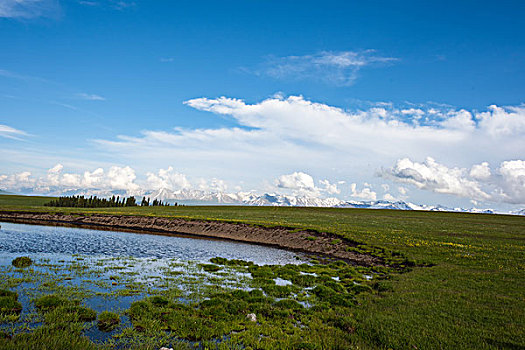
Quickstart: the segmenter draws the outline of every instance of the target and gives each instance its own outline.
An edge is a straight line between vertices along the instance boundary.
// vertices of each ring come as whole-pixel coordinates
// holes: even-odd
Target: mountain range
[[[257,206],[283,206],[316,207],[351,208],[376,209],[412,210],[476,213],[497,214],[525,215],[525,208],[520,209],[510,212],[501,211],[492,209],[449,207],[438,205],[420,205],[409,202],[380,200],[366,201],[343,200],[336,198],[322,198],[304,195],[290,195],[270,193],[258,194],[251,192],[241,192],[231,193],[216,191],[210,191],[190,189],[173,190],[163,188],[159,190],[146,191],[141,195],[135,195],[139,202],[144,197],[150,198],[151,202],[155,199],[172,204],[176,203],[187,205],[234,205]],[[90,189],[89,190],[75,189],[64,190],[57,188],[47,188],[44,195],[51,196],[66,196],[77,195],[105,197],[118,196],[128,196],[125,190],[118,190],[114,191]],[[33,195],[37,194],[33,189],[27,189],[19,194]],[[8,194],[6,191],[0,194]]]
[[[452,208],[439,205],[435,206],[423,205],[418,205],[411,202],[378,200],[372,201],[347,201],[334,198],[322,198],[307,196],[302,196],[265,193],[266,194],[259,195],[252,192],[243,192],[231,193],[186,189],[174,191],[167,189],[162,189],[144,194],[152,200],[156,199],[171,203],[194,205],[200,204],[207,205],[213,204],[220,205],[274,206],[328,207],[345,208],[382,209],[409,210],[437,211],[460,212],[495,214],[504,214],[525,215],[525,208],[514,212],[502,212],[491,209],[467,208]]]

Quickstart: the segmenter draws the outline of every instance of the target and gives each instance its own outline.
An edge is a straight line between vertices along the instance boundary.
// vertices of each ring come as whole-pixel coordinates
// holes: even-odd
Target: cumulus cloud
[[[390,194],[391,193],[386,193],[383,197],[383,199],[387,201],[391,201],[393,202],[397,200],[397,199]]]
[[[398,160],[394,166],[383,171],[382,176],[386,177],[395,181],[413,185],[420,189],[467,198],[476,203],[481,202],[503,202],[511,204],[525,204],[525,161],[521,160],[503,161],[496,170],[496,175],[491,172],[488,161],[475,165],[470,169],[457,167],[451,168],[437,162],[433,158],[428,158],[422,163],[412,161],[407,158]],[[399,188],[401,194],[407,190]]]
[[[366,50],[362,51],[345,51],[337,52],[325,51],[310,55],[277,57],[268,57],[266,61],[260,68],[255,70],[255,74],[264,75],[279,79],[302,79],[320,80],[325,83],[340,86],[347,86],[353,84],[357,77],[358,72],[364,67],[367,66],[391,63],[398,60],[395,58],[378,56],[374,50]]]
[[[103,168],[98,168],[92,171],[86,171],[79,173],[64,172],[64,168],[62,164],[57,164],[48,170],[46,176],[38,178],[31,177],[31,173],[27,172],[11,175],[0,175],[0,188],[6,190],[18,191],[25,190],[36,193],[51,193],[72,190],[94,190],[109,191],[120,190],[124,191],[130,195],[140,193],[142,188],[135,181],[136,179],[135,170],[128,166],[123,167],[113,166],[106,172]]]
[[[5,190],[20,189],[29,188],[33,188],[35,185],[35,179],[31,177],[31,172],[27,171],[23,171],[18,173],[7,175],[6,174],[0,175],[0,189]]]
[[[59,12],[60,8],[59,4],[57,0],[2,0],[0,3],[0,17],[11,18],[24,18],[47,17],[55,16]]]
[[[488,111],[477,114],[476,119],[479,125],[479,128],[484,130],[489,135],[495,137],[501,137],[525,134],[525,106],[513,106],[504,108],[494,105],[488,106]]]
[[[103,169],[102,168],[98,168],[91,172],[87,171],[84,172],[83,177],[83,183],[86,187],[91,188],[95,188],[104,187],[104,183],[105,179],[104,176],[105,174]]]
[[[428,190],[439,193],[449,194],[481,201],[490,199],[490,195],[484,192],[480,187],[479,183],[466,177],[467,173],[466,169],[456,168],[450,168],[437,162],[433,159],[429,157],[422,163],[414,162],[407,158],[398,160],[394,166],[382,174],[396,181],[413,185],[420,189]]]
[[[514,204],[525,204],[525,160],[514,160],[512,161],[506,161],[501,164],[498,171],[502,178],[502,189],[498,191],[503,198],[504,201]]]
[[[346,182],[344,181],[339,181],[336,183],[330,183],[330,181],[328,180],[318,180],[322,187],[323,185],[323,190],[327,192],[328,194],[332,194],[332,195],[341,193],[341,191],[338,187],[338,185],[342,185]]]
[[[473,165],[469,173],[470,177],[477,180],[485,180],[489,179],[491,175],[491,171],[488,162],[484,162],[482,163],[477,165]]]
[[[57,164],[48,170],[44,177],[34,177],[29,171],[8,175],[0,175],[0,189],[16,192],[48,194],[59,194],[71,191],[79,193],[86,193],[106,195],[112,191],[122,191],[129,195],[141,195],[145,193],[164,189],[173,191],[183,189],[196,189],[214,192],[225,192],[228,187],[225,181],[221,179],[213,178],[207,180],[202,178],[196,180],[194,186],[184,174],[175,171],[173,167],[158,170],[158,172],[147,172],[144,181],[138,181],[135,170],[128,166],[121,167],[112,165],[107,171],[102,168],[98,168],[92,171],[86,171],[78,173],[64,171],[63,164]]]
[[[394,108],[374,107],[367,110],[348,111],[335,107],[306,100],[301,96],[292,96],[285,98],[277,96],[255,104],[247,104],[241,99],[221,97],[216,99],[198,98],[186,101],[187,105],[196,109],[223,115],[231,115],[243,126],[272,132],[284,137],[337,146],[344,143],[344,146],[366,144],[373,140],[375,147],[385,145],[392,148],[392,144],[403,147],[405,143],[416,143],[426,146],[434,143],[440,145],[469,141],[474,137],[495,139],[501,136],[512,136],[521,144],[525,145],[521,138],[525,133],[525,108],[519,107],[502,108],[491,106],[487,112],[473,114],[465,110],[454,110],[438,111],[434,108],[430,108],[426,112],[420,109],[400,110]],[[407,114],[418,118],[406,118]]]
[[[488,192],[474,186],[482,174],[480,169],[472,164],[497,164],[510,159],[520,159],[525,148],[525,131],[519,127],[525,121],[525,107],[492,107],[483,112],[456,110],[451,107],[433,104],[398,108],[391,104],[376,104],[367,109],[349,110],[308,100],[300,96],[276,96],[251,104],[236,98],[194,98],[184,103],[191,108],[231,118],[236,125],[231,127],[190,129],[178,128],[162,131],[147,130],[137,136],[123,135],[111,140],[94,140],[104,151],[116,154],[119,158],[142,162],[155,167],[168,163],[176,163],[190,171],[189,176],[220,177],[236,182],[243,181],[250,183],[252,189],[264,179],[273,178],[282,173],[281,169],[302,169],[308,161],[308,167],[317,174],[334,175],[333,171],[349,177],[355,182],[371,181],[375,171],[400,159],[424,159],[428,156],[449,162],[466,169],[467,180],[475,182],[466,187],[475,200],[483,200]],[[433,185],[442,192],[456,195],[460,191],[444,186]],[[431,184],[417,188],[430,189]],[[319,183],[318,188],[323,189],[327,186]]]
[[[398,192],[402,195],[404,196],[405,195],[408,193],[408,189],[404,188],[406,187],[399,186],[398,188]]]
[[[110,140],[94,140],[96,146],[125,162],[141,165],[142,175],[149,169],[157,169],[168,164],[176,164],[185,171],[188,178],[222,178],[233,184],[245,183],[248,188],[260,190],[265,180],[278,178],[284,169],[305,169],[305,163],[312,174],[319,174],[319,178],[302,187],[302,192],[343,195],[337,183],[325,180],[334,176],[349,179],[356,183],[368,182],[379,189],[382,180],[373,177],[375,172],[404,158],[413,163],[405,169],[395,167],[390,178],[399,183],[411,184],[418,189],[481,201],[492,201],[509,203],[520,201],[511,193],[512,183],[519,183],[520,176],[512,177],[513,171],[497,167],[506,161],[522,159],[525,146],[525,107],[491,107],[483,112],[456,110],[449,106],[421,105],[399,108],[391,104],[376,104],[367,109],[349,110],[308,100],[300,96],[276,96],[258,102],[248,103],[240,99],[224,97],[214,98],[197,98],[186,101],[188,107],[231,119],[233,127],[188,129],[179,127],[171,130],[145,130],[141,135],[122,135]],[[80,178],[68,177],[68,183],[96,181],[101,176],[107,178],[109,167],[101,174],[79,174]],[[441,162],[422,162],[429,170],[418,169],[416,160],[422,160],[428,156]],[[406,192],[381,191],[406,200]],[[166,181],[155,171],[160,187]],[[422,195],[420,191],[410,191],[410,197]],[[212,186],[209,179],[202,186]],[[266,187],[276,184],[266,182]],[[221,186],[217,181],[214,186]]]
[[[361,191],[357,190],[357,185],[356,183],[352,183],[350,187],[351,193],[351,197],[352,197],[367,201],[373,201],[377,199],[377,193],[373,191],[370,187],[364,187]]]
[[[317,181],[321,185],[316,187],[314,178],[310,175],[303,172],[295,172],[293,173],[279,176],[274,182],[275,186],[280,189],[290,190],[295,195],[299,195],[313,197],[319,197],[327,195],[334,195],[342,193],[338,185],[343,185],[346,181],[339,181],[332,183],[326,179]]]
[[[107,177],[109,181],[109,186],[114,189],[118,189],[125,190],[129,193],[133,193],[139,190],[139,186],[133,181],[136,179],[135,171],[130,166],[122,167],[113,166],[109,169]]]
[[[228,185],[225,181],[221,179],[213,178],[211,180],[207,180],[201,177],[198,181],[198,189],[202,191],[220,192],[224,192],[228,189]]]
[[[3,137],[13,139],[20,140],[20,137],[29,135],[27,133],[21,130],[5,125],[0,124],[0,137]]]
[[[455,143],[466,137],[462,131],[447,129],[441,126],[419,126],[401,119],[398,112],[376,107],[363,111],[350,112],[343,109],[309,101],[300,96],[291,96],[285,99],[276,97],[265,100],[259,103],[250,105],[241,100],[223,97],[215,99],[199,98],[190,100],[185,103],[196,109],[223,115],[232,115],[241,125],[253,129],[249,131],[242,129],[228,129],[236,134],[249,137],[266,136],[272,135],[282,140],[308,142],[314,145],[321,145],[348,151],[350,146],[354,150],[360,150],[364,148],[381,153],[392,153],[392,142],[404,150],[409,144],[425,142],[429,144],[443,144],[449,142]]]
[[[301,172],[296,172],[286,175],[281,175],[275,182],[277,187],[285,189],[289,189],[293,190],[297,193],[318,194],[319,190],[315,185],[313,177],[305,173]]]
[[[173,167],[169,167],[166,169],[160,169],[157,174],[149,172],[147,174],[147,179],[148,187],[155,190],[166,189],[173,190],[186,189],[191,187],[190,183],[186,176],[186,175],[176,172]]]

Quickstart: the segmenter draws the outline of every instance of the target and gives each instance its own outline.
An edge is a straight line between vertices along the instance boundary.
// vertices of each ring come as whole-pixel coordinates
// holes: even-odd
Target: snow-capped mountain
[[[286,206],[352,208],[433,211],[496,214],[525,215],[525,208],[511,212],[497,211],[493,209],[467,208],[452,208],[439,205],[422,205],[401,201],[388,201],[384,200],[366,201],[342,200],[335,198],[323,198],[300,195],[290,195],[270,193],[260,194],[252,192],[243,192],[231,193],[189,189],[183,189],[174,191],[167,188],[163,188],[159,190],[143,192],[135,195],[139,203],[145,196],[152,201],[156,199],[168,203],[174,203],[190,205],[235,205],[258,206]],[[105,197],[118,196],[124,197],[130,195],[123,190],[110,191],[101,189],[61,189],[48,187],[36,193],[32,191],[27,191],[23,194],[43,194],[50,196],[66,196],[77,195]]]
[[[144,195],[148,198],[161,200],[167,202],[174,202],[194,204],[198,203],[207,204],[227,204],[240,205],[263,206],[302,206],[325,207],[335,207],[345,202],[335,198],[323,198],[300,196],[296,196],[277,194],[268,194],[258,195],[252,192],[225,193],[223,192],[210,192],[199,190],[191,190],[187,189],[183,190],[171,191],[167,189],[163,189]]]
[[[251,192],[226,193],[222,192],[211,192],[200,190],[194,190],[188,189],[173,191],[166,189],[163,189],[145,194],[152,200],[155,199],[170,203],[189,204],[211,204],[234,205],[263,206],[286,206],[319,207],[354,208],[375,209],[413,210],[475,213],[495,214],[504,212],[497,212],[492,209],[466,208],[451,208],[439,205],[435,206],[423,205],[418,205],[410,202],[398,201],[393,202],[384,200],[368,201],[345,201],[335,198],[324,198],[265,193],[261,195]],[[525,209],[510,214],[525,215]]]
[[[516,215],[521,215],[525,216],[525,208],[523,208],[523,209],[511,212],[511,214]]]
[[[408,203],[401,201],[392,202],[383,200],[379,200],[375,201],[348,201],[341,204],[336,207],[352,208],[381,209],[386,209],[409,210],[420,210],[421,207]]]

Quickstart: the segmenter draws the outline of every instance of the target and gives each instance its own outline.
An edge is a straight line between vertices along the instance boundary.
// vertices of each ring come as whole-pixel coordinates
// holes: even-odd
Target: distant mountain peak
[[[168,202],[175,202],[191,204],[222,204],[256,206],[297,206],[351,208],[376,209],[410,210],[433,211],[464,212],[493,214],[497,212],[492,209],[464,208],[450,208],[445,206],[439,205],[432,206],[428,205],[418,205],[410,202],[381,200],[369,201],[342,200],[335,198],[324,198],[267,193],[261,195],[251,192],[228,193],[224,192],[212,192],[200,190],[184,189],[175,191],[163,188],[145,195],[153,199],[157,199]],[[525,209],[511,213],[517,215],[525,215]]]

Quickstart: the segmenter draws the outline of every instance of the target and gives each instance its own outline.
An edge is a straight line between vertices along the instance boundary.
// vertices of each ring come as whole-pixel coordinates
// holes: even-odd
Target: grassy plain
[[[448,348],[475,349],[501,348],[525,349],[525,217],[498,215],[354,209],[210,206],[148,207],[91,209],[42,207],[49,198],[35,197],[0,196],[0,210],[30,210],[48,212],[91,213],[172,217],[192,219],[224,220],[263,225],[279,225],[330,232],[365,244],[399,252],[415,261],[432,263],[432,267],[416,267],[405,273],[391,273],[388,280],[382,282],[382,291],[378,293],[365,293],[357,295],[358,305],[352,313],[355,320],[354,337],[356,346],[363,348],[422,349]]]

